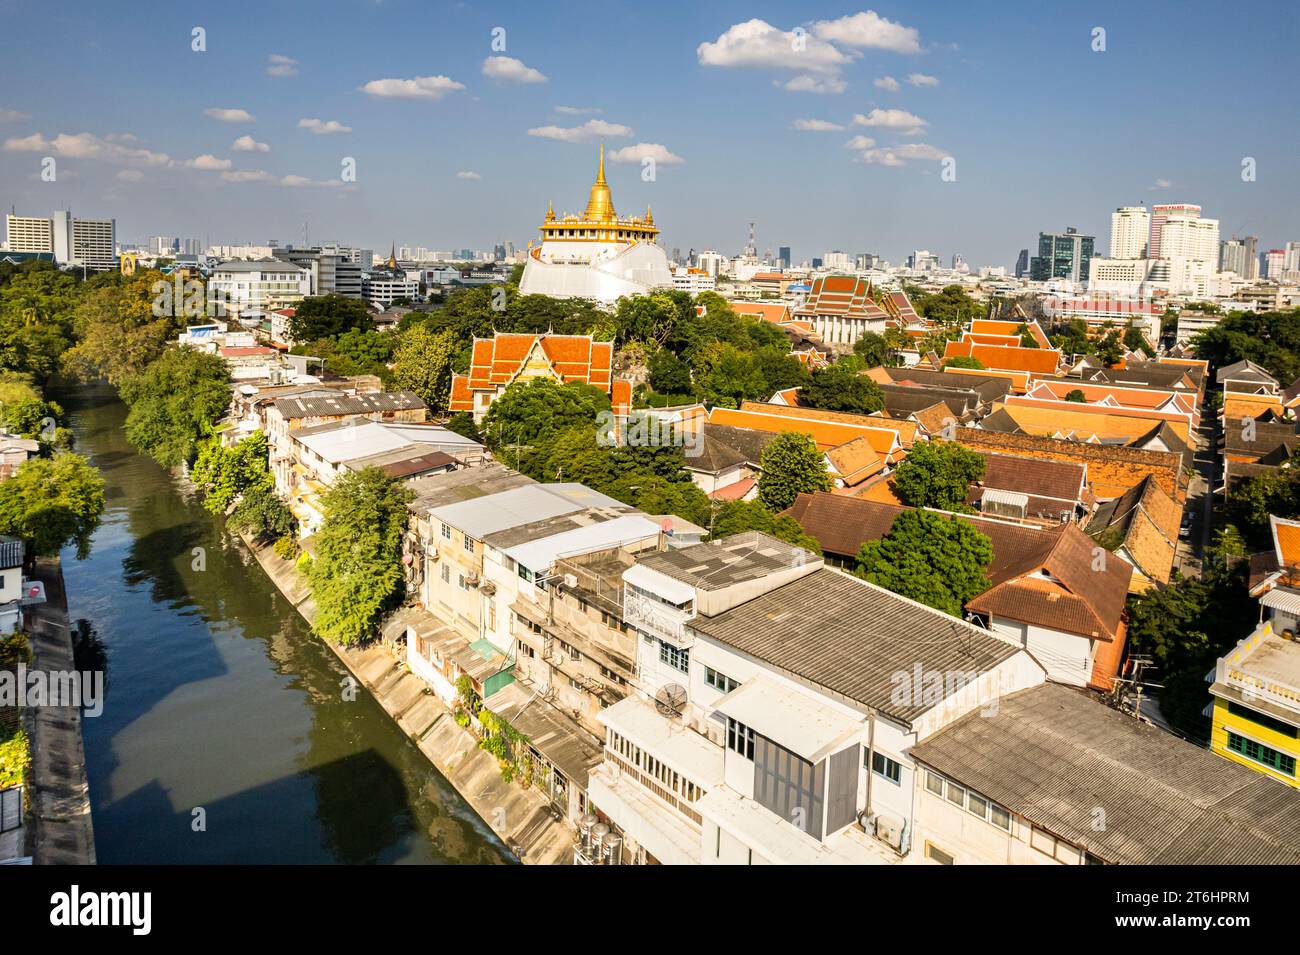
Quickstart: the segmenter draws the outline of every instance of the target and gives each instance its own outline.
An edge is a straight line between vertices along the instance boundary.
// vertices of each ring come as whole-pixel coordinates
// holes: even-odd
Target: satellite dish
[[[688,697],[686,689],[679,684],[665,684],[656,694],[655,699],[656,708],[660,714],[667,718],[680,718],[686,708]]]

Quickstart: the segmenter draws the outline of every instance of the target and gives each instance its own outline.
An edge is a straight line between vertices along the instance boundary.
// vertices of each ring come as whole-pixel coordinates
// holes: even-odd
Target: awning
[[[625,571],[623,575],[624,581],[660,596],[675,604],[681,605],[695,598],[695,590],[691,586],[650,568],[637,564]]]
[[[1259,599],[1262,605],[1282,612],[1287,614],[1300,616],[1300,593],[1287,587],[1275,587]]]
[[[715,711],[741,723],[814,764],[842,749],[859,735],[866,721],[866,716],[847,713],[820,701],[812,695],[759,676],[747,682],[715,703]]]

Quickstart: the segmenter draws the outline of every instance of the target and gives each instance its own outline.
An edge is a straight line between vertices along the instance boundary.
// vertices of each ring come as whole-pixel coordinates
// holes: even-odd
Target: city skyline
[[[16,37],[58,20],[63,83],[49,87],[40,79],[45,50],[19,47],[8,54],[15,71],[0,108],[0,160],[5,206],[31,216],[66,207],[95,218],[115,218],[125,242],[160,234],[209,236],[212,242],[301,242],[305,222],[312,237],[386,250],[391,244],[447,249],[533,241],[549,200],[560,214],[582,204],[600,142],[610,151],[610,184],[620,212],[654,208],[664,246],[739,252],[755,220],[759,253],[789,245],[796,263],[832,249],[878,253],[895,263],[919,247],[979,265],[1010,265],[1039,232],[1066,229],[1107,237],[1109,216],[1120,205],[1193,202],[1221,220],[1223,237],[1256,235],[1262,250],[1283,245],[1296,218],[1294,124],[1265,121],[1266,98],[1241,97],[1199,63],[1245,56],[1260,79],[1284,72],[1287,32],[1268,25],[1295,10],[1271,4],[1249,22],[1222,22],[1210,6],[1177,7],[1185,69],[1170,69],[1158,32],[1176,8],[1103,5],[1074,15],[1015,6],[996,20],[888,3],[868,8],[816,3],[797,22],[770,4],[682,9],[667,25],[640,11],[588,5],[562,20],[535,9],[481,11],[390,2],[328,5],[309,22],[287,11],[160,11],[143,23],[118,21],[105,12],[10,11]],[[629,71],[621,36],[642,49],[646,69]],[[1047,69],[1071,76],[1071,97],[1041,79]],[[368,21],[385,32],[383,44],[356,43]],[[1212,139],[1197,133],[1199,116],[1221,116]],[[55,182],[41,180],[41,161],[49,155],[58,163]],[[643,156],[657,158],[654,182],[641,181]],[[358,34],[331,29],[339,17],[356,17]],[[339,179],[347,158],[355,159],[355,183]],[[1255,181],[1242,181],[1243,159],[1255,160]],[[1101,144],[1123,130],[1124,149]]]

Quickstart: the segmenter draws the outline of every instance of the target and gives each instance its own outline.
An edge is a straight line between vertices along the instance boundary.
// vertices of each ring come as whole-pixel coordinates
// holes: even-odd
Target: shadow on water
[[[86,389],[62,395],[80,450],[105,472],[107,510],[84,561],[65,551],[63,564],[81,658],[111,671],[113,678],[102,715],[84,722],[98,855],[101,862],[509,862],[509,852],[367,693],[349,703],[340,691],[347,672],[267,579],[243,545],[225,533],[221,521],[185,495],[170,474],[129,447],[121,430],[126,411],[110,391]],[[192,810],[206,810],[207,832],[192,831]]]

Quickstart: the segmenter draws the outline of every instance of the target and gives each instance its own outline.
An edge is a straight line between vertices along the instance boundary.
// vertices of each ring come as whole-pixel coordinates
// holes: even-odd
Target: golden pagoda
[[[541,228],[543,243],[592,242],[626,245],[642,241],[654,242],[659,232],[647,207],[646,217],[620,217],[616,214],[609,185],[605,175],[603,144],[600,149],[596,179],[591,187],[587,206],[581,216],[569,215],[557,217],[550,202]]]

